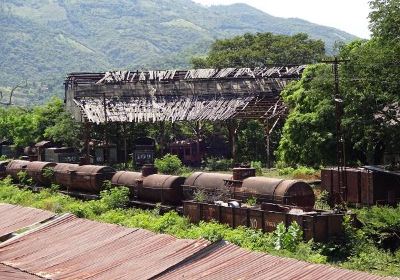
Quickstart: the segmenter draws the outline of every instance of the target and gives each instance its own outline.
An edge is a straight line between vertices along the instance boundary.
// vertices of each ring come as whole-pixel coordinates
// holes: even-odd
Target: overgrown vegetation
[[[161,159],[156,159],[155,162],[155,166],[158,170],[160,172],[164,174],[179,174],[182,170],[183,166],[181,161],[178,156],[169,154],[164,155]]]
[[[128,200],[128,188],[107,189],[101,192],[101,199],[90,201],[81,201],[55,192],[57,186],[36,193],[23,189],[19,189],[12,185],[10,179],[0,180],[0,202],[29,206],[61,213],[70,212],[80,217],[108,223],[113,223],[129,227],[136,227],[150,230],[159,233],[170,234],[180,238],[204,238],[211,241],[226,240],[244,248],[276,255],[290,257],[316,263],[328,263],[352,269],[367,271],[388,275],[400,276],[400,250],[392,248],[392,252],[386,249],[378,236],[386,237],[387,230],[393,228],[398,229],[398,213],[400,213],[400,206],[392,209],[388,208],[381,214],[378,207],[370,209],[363,209],[359,219],[364,223],[365,227],[361,229],[357,229],[352,226],[349,218],[345,221],[346,233],[345,238],[328,244],[322,244],[302,241],[302,233],[297,224],[292,224],[287,230],[281,223],[274,233],[263,233],[257,230],[241,227],[235,229],[213,222],[209,223],[201,222],[197,225],[189,223],[188,219],[180,216],[175,211],[160,215],[157,209],[149,211],[137,209],[124,209]]]

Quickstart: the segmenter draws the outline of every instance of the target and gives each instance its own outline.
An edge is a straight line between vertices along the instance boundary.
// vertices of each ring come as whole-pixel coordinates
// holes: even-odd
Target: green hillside
[[[24,79],[30,80],[30,90],[26,89],[18,95],[20,99],[41,102],[52,92],[56,91],[62,94],[62,79],[67,72],[86,71],[100,71],[108,69],[123,68],[138,69],[184,67],[188,66],[190,57],[206,53],[211,43],[218,38],[224,38],[248,32],[269,32],[287,34],[302,32],[308,33],[311,38],[320,38],[326,42],[328,51],[332,50],[333,43],[338,40],[349,41],[356,37],[332,28],[319,26],[299,19],[285,19],[273,17],[249,6],[242,4],[227,6],[204,7],[189,0],[69,0],[0,0],[0,87],[12,86]]]

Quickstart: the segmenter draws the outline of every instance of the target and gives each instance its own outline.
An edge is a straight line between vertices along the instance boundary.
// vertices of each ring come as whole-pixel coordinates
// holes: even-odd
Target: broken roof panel
[[[194,258],[179,266],[155,277],[162,280],[173,279],[251,279],[258,279],[262,280],[271,279],[278,279],[282,280],[291,279],[316,279],[314,280],[327,279],[331,280],[340,279],[367,280],[390,279],[366,273],[336,268],[327,265],[311,264],[306,262],[293,259],[272,256],[263,253],[251,252],[234,245],[222,241],[219,245],[205,253]]]
[[[276,103],[280,96],[280,93],[291,80],[300,78],[305,66],[257,68],[194,69],[183,71],[174,70],[156,71],[114,71],[103,73],[70,73],[65,82],[67,108],[78,121],[88,121],[94,123],[123,122],[141,122],[210,120],[212,121],[236,118],[256,119],[264,116]]]
[[[41,277],[63,279],[80,279],[84,278],[99,279],[148,279],[177,264],[201,250],[210,243],[204,240],[181,240],[167,235],[157,234],[142,230],[125,228],[117,225],[107,224],[77,218],[73,215],[67,214],[52,221],[41,227],[15,239],[0,244],[0,263],[23,270]]]
[[[39,223],[49,219],[50,218],[55,216],[55,214],[50,212],[31,208],[7,204],[0,204],[0,238],[19,230],[37,223]]]

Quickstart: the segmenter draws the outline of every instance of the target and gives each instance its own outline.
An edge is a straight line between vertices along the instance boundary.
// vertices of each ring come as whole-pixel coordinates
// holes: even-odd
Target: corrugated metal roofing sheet
[[[55,216],[55,214],[50,212],[36,209],[32,208],[17,206],[16,205],[2,204],[0,202],[0,237],[7,235],[21,229],[46,220],[50,218]]]
[[[262,253],[252,252],[225,242],[214,244],[204,240],[180,240],[168,235],[156,234],[145,230],[125,228],[117,225],[107,224],[77,218],[70,214],[66,214],[0,244],[0,279],[37,279],[36,276],[44,278],[57,279],[191,279],[357,279],[365,280],[384,278],[365,273],[336,268],[325,265],[312,264],[297,260],[272,256]],[[29,208],[0,204],[0,216],[8,218],[0,220],[0,230],[4,221],[14,217],[17,219],[25,214],[36,217],[50,213]]]
[[[8,265],[42,277],[57,279],[147,279],[152,277],[181,262],[209,245],[209,241],[201,240],[180,240],[168,235],[157,234],[144,230],[130,229],[115,225],[100,223],[77,218],[72,215],[68,214],[53,220],[45,225],[15,239],[0,244],[0,263]]]
[[[0,264],[0,280],[38,280],[43,279],[38,277],[21,271],[14,268],[13,268]]]
[[[261,253],[251,252],[234,245],[222,242],[207,253],[192,259],[176,268],[156,277],[155,279],[219,279],[278,279],[282,280],[289,279],[334,279],[355,279],[366,280],[385,279],[389,279],[365,273],[336,268],[326,265],[311,264],[306,262],[285,258],[272,256]]]

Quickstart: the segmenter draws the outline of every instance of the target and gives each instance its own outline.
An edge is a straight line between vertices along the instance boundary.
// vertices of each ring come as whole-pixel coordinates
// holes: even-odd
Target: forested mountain
[[[326,43],[328,51],[332,50],[335,41],[350,41],[356,37],[333,28],[319,26],[302,20],[276,18],[244,4],[205,7],[188,0],[0,0],[0,86],[9,86],[14,85],[24,79],[29,79],[31,91],[25,90],[26,94],[40,94],[41,100],[56,89],[60,92],[62,88],[62,80],[66,73],[80,71],[99,71],[118,68],[129,68],[133,69],[154,68],[188,67],[191,56],[205,54],[215,39],[229,37],[247,32],[270,32],[291,35],[300,32],[308,33],[311,38],[321,39]]]

